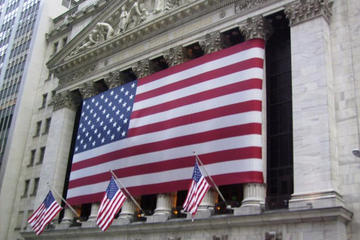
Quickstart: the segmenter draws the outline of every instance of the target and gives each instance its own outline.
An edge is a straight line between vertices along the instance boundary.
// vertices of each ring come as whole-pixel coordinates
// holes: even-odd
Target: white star
[[[112,109],[112,111],[115,111],[116,110],[116,106],[113,106]]]
[[[87,138],[89,134],[87,131],[85,135]]]
[[[91,107],[88,105],[87,104],[86,109],[89,109]]]
[[[86,149],[87,148],[87,144],[85,144],[83,148]]]
[[[93,113],[93,109],[92,110],[91,108],[90,113]]]
[[[107,127],[106,124],[103,128],[105,132],[106,131]]]
[[[129,93],[129,91],[126,91],[125,94],[126,97]]]
[[[128,119],[126,117],[123,122],[124,122],[125,125],[128,121]]]
[[[101,118],[99,117],[95,120],[98,122],[99,122]]]
[[[94,113],[93,117],[94,119],[97,115],[97,113]]]
[[[110,135],[111,131],[109,129],[107,132],[107,135]]]
[[[102,112],[104,115],[106,113],[106,109],[105,108]]]
[[[131,109],[130,105],[129,107],[128,105],[127,111],[130,111]]]
[[[109,121],[110,123],[113,122],[113,118],[110,118]]]
[[[90,136],[89,139],[90,142],[92,140],[92,136]]]
[[[106,116],[106,118],[109,118],[110,116],[109,112]]]
[[[129,99],[133,99],[134,95],[130,95]]]
[[[115,121],[113,124],[113,127],[116,127],[117,125],[117,123]]]
[[[102,110],[103,106],[101,104],[99,107],[99,110]]]
[[[77,146],[75,149],[76,153],[77,152],[79,148]]]
[[[85,114],[85,112],[82,112],[81,116],[83,117]]]
[[[132,83],[131,87],[134,88],[135,87],[135,83]]]
[[[126,132],[124,130],[122,133],[122,136],[125,136],[126,134]]]
[[[95,140],[92,144],[94,147],[96,144]]]
[[[104,102],[105,101],[106,104],[108,102],[108,98],[105,98]]]
[[[102,137],[101,142],[104,143],[105,139],[104,137],[103,139]]]
[[[82,128],[82,132],[85,132],[87,130],[84,128]]]
[[[112,102],[109,102],[108,106],[111,107],[112,106]]]
[[[122,103],[123,99],[121,97],[118,102],[121,103]]]
[[[92,124],[91,129],[94,129],[95,126],[93,125]]]
[[[123,86],[120,91],[123,92],[125,90]]]
[[[125,102],[121,105],[124,107],[126,107],[127,103]]]
[[[83,126],[82,122],[79,126],[81,129]]]
[[[117,132],[120,132],[121,128],[120,125],[117,129]]]
[[[82,139],[80,142],[80,144],[83,144],[84,140]]]
[[[120,96],[116,94],[114,97],[114,99],[116,99]]]
[[[103,126],[104,122],[102,120],[100,123],[100,126]]]
[[[100,140],[101,134],[101,133],[100,132],[97,136]]]
[[[98,131],[98,129],[95,129],[94,131],[95,135]]]
[[[80,139],[80,135],[78,135],[77,137],[78,141]]]
[[[104,97],[103,93],[100,98],[103,99]]]
[[[96,101],[95,106],[98,106],[100,104],[97,102]]]
[[[88,122],[88,124],[89,126],[92,122],[90,119]]]
[[[110,93],[110,95],[114,95],[114,91],[112,90]]]
[[[120,119],[123,119],[124,118],[124,114],[121,114]]]
[[[88,117],[87,115],[85,118],[85,121],[87,121]]]
[[[95,99],[94,98],[90,101],[93,103],[94,103]]]
[[[116,135],[112,135],[111,138],[111,140],[114,140],[115,136]]]

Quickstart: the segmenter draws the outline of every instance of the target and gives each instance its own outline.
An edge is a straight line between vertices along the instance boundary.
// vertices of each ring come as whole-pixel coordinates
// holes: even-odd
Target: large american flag
[[[106,231],[113,221],[116,214],[117,214],[124,203],[126,199],[126,197],[116,183],[113,177],[111,177],[111,179],[100,205],[97,218],[97,224],[101,229],[102,231]]]
[[[205,195],[208,190],[209,190],[210,186],[207,181],[205,177],[202,174],[200,169],[199,169],[197,161],[196,160],[192,177],[192,181],[188,191],[187,196],[185,200],[183,205],[183,209],[187,212],[192,213],[190,214],[195,215],[197,211],[198,207]]]
[[[172,192],[187,189],[190,183],[193,166],[193,152],[197,153],[205,165],[208,172],[218,185],[252,182],[263,183],[262,140],[261,133],[262,111],[262,89],[264,57],[264,40],[255,39],[193,60],[167,69],[84,100],[69,182],[67,197],[71,204],[77,204],[100,201],[111,174],[108,170],[113,170],[132,195]]]
[[[60,212],[62,208],[61,207],[56,201],[53,196],[51,190],[47,195],[44,200],[34,213],[28,218],[28,223],[29,223],[36,234],[36,235],[40,235],[44,230],[48,223]]]

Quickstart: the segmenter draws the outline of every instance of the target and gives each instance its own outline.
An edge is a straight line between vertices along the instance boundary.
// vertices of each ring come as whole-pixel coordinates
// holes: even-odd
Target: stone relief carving
[[[236,2],[235,3],[235,13],[237,13],[241,12],[254,8],[254,7],[262,4],[270,0],[241,0]]]
[[[91,65],[87,65],[87,66],[77,70],[77,71],[71,73],[71,74],[64,76],[60,78],[59,87],[60,88],[61,88],[72,82],[85,76],[86,76],[94,71],[96,67],[96,64],[89,64]]]
[[[284,11],[288,18],[290,22],[290,25],[293,26],[299,23],[321,16],[323,16],[328,23],[332,14],[331,10],[333,3],[332,1],[328,0],[298,0],[296,1],[291,3],[286,6]]]
[[[152,19],[156,16],[165,12],[171,10],[180,6],[180,5],[186,1],[176,0],[159,0],[151,1],[151,8],[147,7],[146,0],[128,0],[122,5],[121,9],[110,16],[103,22],[97,23],[96,25],[81,44],[71,52],[69,56],[75,55],[85,50],[94,48],[99,45],[99,44],[127,31],[134,28],[142,23]]]

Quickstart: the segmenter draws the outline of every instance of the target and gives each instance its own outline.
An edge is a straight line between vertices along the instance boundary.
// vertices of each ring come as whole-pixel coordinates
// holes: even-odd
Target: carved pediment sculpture
[[[129,30],[133,29],[144,22],[152,20],[159,15],[180,6],[182,2],[181,0],[157,0],[153,1],[147,0],[129,0],[120,6],[120,9],[114,10],[112,14],[98,22],[89,32],[85,38],[68,56],[73,56],[79,53],[96,47],[100,44],[116,36],[124,33]]]

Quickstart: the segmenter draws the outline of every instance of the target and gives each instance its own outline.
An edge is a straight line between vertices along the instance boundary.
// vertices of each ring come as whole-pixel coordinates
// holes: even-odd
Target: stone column
[[[171,214],[172,209],[175,204],[175,193],[161,193],[163,194],[158,194],[157,197],[156,208],[154,214],[151,216],[147,217],[147,222],[163,222],[167,220],[171,217],[172,212]]]
[[[118,219],[114,221],[114,223],[119,225],[123,224],[127,224],[133,221],[134,219],[135,214],[136,210],[136,207],[132,200],[129,198],[127,198],[127,199],[124,203],[121,209],[121,211]]]
[[[243,200],[240,208],[234,208],[234,215],[240,215],[257,214],[261,213],[264,207],[265,203],[265,184],[257,183],[247,183],[243,185]],[[262,15],[250,18],[243,22],[240,26],[240,30],[244,36],[246,41],[247,40],[258,38],[266,40],[270,35],[272,30],[270,25]],[[263,99],[266,99],[265,94]],[[264,171],[265,173],[265,166]]]
[[[64,212],[64,216],[61,222],[61,224],[55,226],[55,229],[60,230],[66,229],[70,227],[73,223],[74,222],[74,218],[76,217],[74,213],[67,207],[65,207]]]
[[[207,218],[214,214],[215,210],[215,205],[218,194],[217,193],[213,188],[210,188],[199,205],[198,209],[194,218]],[[187,214],[187,218],[191,218],[191,214]]]
[[[66,92],[58,93],[54,98],[53,106],[54,110],[49,131],[44,158],[40,174],[41,175],[37,196],[35,202],[35,206],[40,205],[49,190],[48,182],[54,190],[60,194],[63,193],[64,184],[68,161],[71,141],[72,137],[76,112],[77,106],[70,92]],[[55,198],[59,203],[61,200],[54,192],[53,194]]]
[[[92,203],[91,206],[91,212],[89,217],[87,221],[82,223],[82,227],[96,227],[96,222],[99,209],[100,205],[100,203]]]
[[[338,162],[336,150],[336,131],[333,77],[329,22],[331,15],[331,5],[328,0],[298,0],[286,6],[285,13],[290,21],[291,33],[292,74],[293,114],[294,178],[294,192],[289,203],[289,209],[333,207],[343,205],[342,197],[338,192],[338,176],[337,169]]]
[[[89,98],[95,96],[98,92],[95,87],[93,82],[85,82],[87,83],[83,83],[79,89],[81,95],[83,99]]]

